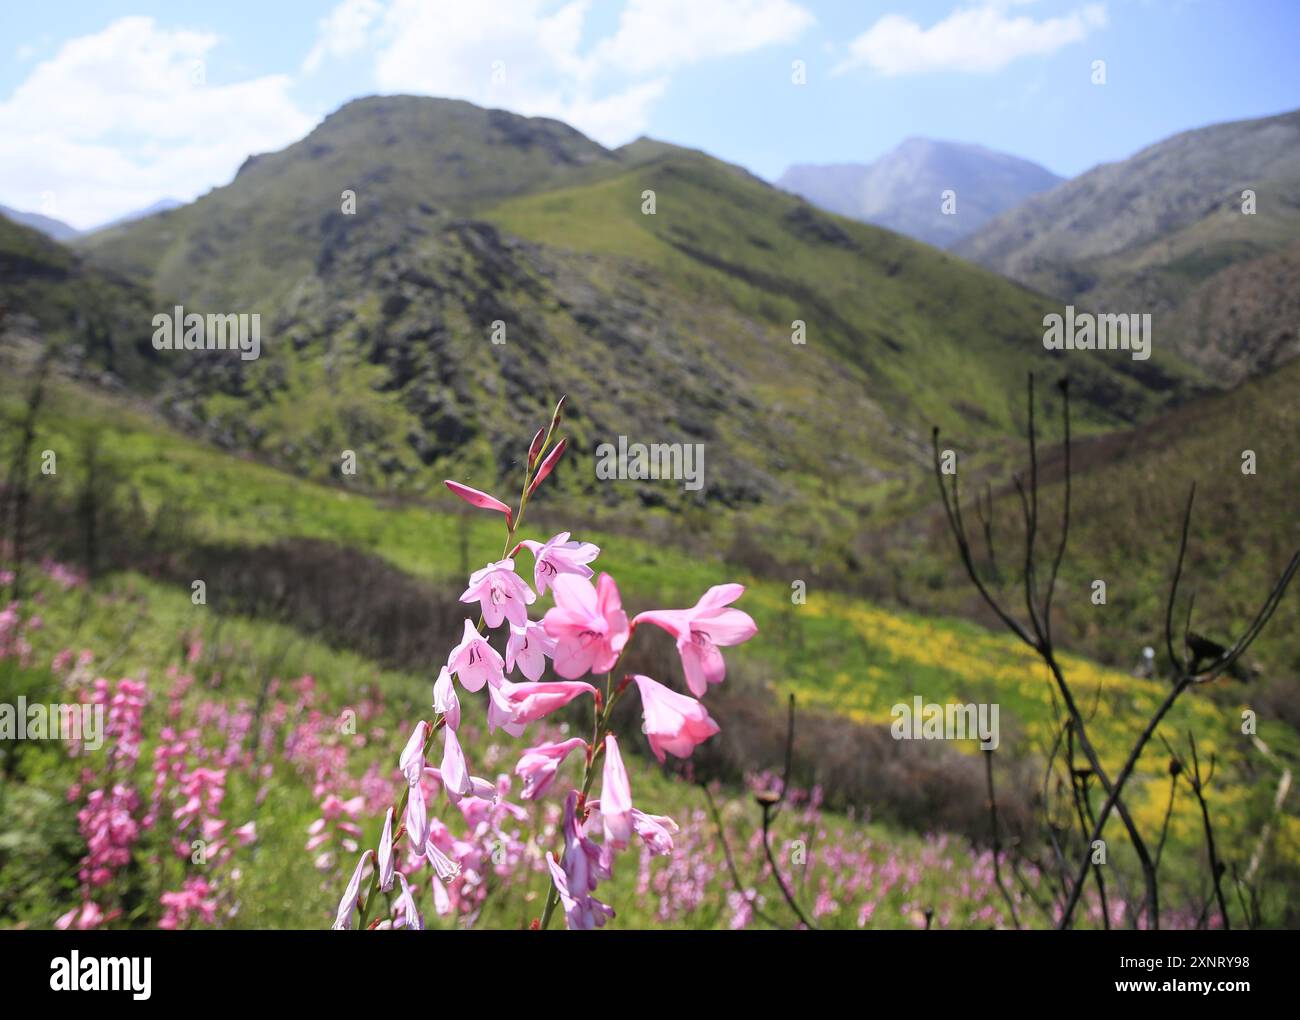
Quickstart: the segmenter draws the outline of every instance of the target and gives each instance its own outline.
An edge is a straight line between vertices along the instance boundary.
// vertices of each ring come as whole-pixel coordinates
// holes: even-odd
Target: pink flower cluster
[[[523,820],[527,813],[503,800],[510,780],[492,782],[474,774],[461,743],[462,695],[485,694],[487,728],[516,736],[566,705],[590,695],[594,720],[591,737],[539,743],[524,750],[514,769],[526,801],[541,798],[558,782],[562,765],[574,752],[582,751],[583,782],[565,792],[561,851],[544,853],[551,884],[540,925],[544,928],[559,905],[570,928],[600,928],[615,912],[596,896],[599,885],[612,876],[615,857],[636,835],[652,854],[671,855],[676,823],[636,807],[618,739],[610,731],[610,710],[631,685],[641,698],[643,731],[653,755],[686,757],[719,729],[698,698],[726,676],[720,648],[741,643],[757,632],[752,618],[731,606],[744,592],[740,584],[711,587],[693,608],[649,611],[629,621],[615,580],[607,572],[592,580],[599,548],[562,532],[543,542],[516,538],[530,497],[560,459],[565,441],[556,437],[563,400],[547,429],[539,430],[529,448],[523,494],[516,512],[492,495],[449,480],[448,488],[471,505],[502,513],[507,526],[503,555],[472,574],[460,601],[479,606],[479,623],[466,619],[460,641],[451,650],[433,686],[434,720],[417,722],[397,764],[405,779],[403,800],[387,810],[377,847],[363,852],[339,903],[333,927],[352,928],[355,914],[365,926],[377,891],[400,888],[394,917],[376,917],[369,927],[420,927],[423,922],[407,875],[427,861],[436,912],[447,913],[451,885],[468,869],[481,870],[484,863],[447,834],[446,827],[429,812],[440,793],[467,818],[499,827],[503,817]],[[615,675],[641,622],[663,629],[675,640],[691,697],[644,675]],[[517,571],[515,556],[525,548],[533,555],[533,590]],[[538,621],[529,617],[529,608],[549,592],[554,602]],[[600,798],[589,800],[597,759],[602,758]],[[442,745],[436,768],[426,758],[440,733]],[[491,631],[504,627],[503,652],[493,645]],[[542,680],[548,659],[559,680]],[[583,678],[604,675],[603,690]],[[523,680],[508,678],[517,666]],[[405,857],[396,848],[405,837]]]

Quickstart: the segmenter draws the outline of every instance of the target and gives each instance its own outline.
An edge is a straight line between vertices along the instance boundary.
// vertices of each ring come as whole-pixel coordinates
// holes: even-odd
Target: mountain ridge
[[[775,184],[833,212],[899,232],[939,247],[950,247],[998,214],[1030,196],[1058,185],[1063,179],[1029,160],[969,143],[941,141],[913,136],[870,164],[850,163],[823,165],[791,164]],[[955,212],[945,213],[942,207],[949,191],[955,195]]]

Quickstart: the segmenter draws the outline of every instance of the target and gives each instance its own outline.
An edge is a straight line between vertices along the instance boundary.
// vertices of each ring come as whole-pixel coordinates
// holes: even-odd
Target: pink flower
[[[537,720],[564,706],[575,698],[585,693],[596,694],[595,688],[591,684],[580,681],[559,681],[516,683],[504,681],[493,689],[493,698],[508,715],[508,722],[517,726],[523,725]]]
[[[545,615],[542,626],[557,643],[553,658],[556,673],[567,679],[575,679],[590,672],[606,672],[612,668],[628,638],[629,630],[627,615],[622,609],[617,587],[610,575],[601,573],[596,588],[587,580],[566,573],[554,578],[551,585],[556,603]]]
[[[632,830],[631,814],[633,809],[629,780],[621,757],[616,738],[611,734],[605,738],[605,757],[602,776],[601,816],[607,845],[615,849],[623,849],[627,846]]]
[[[515,767],[515,772],[523,781],[522,799],[533,800],[542,797],[553,783],[559,767],[569,754],[580,747],[586,748],[586,742],[579,736],[560,743],[546,743],[526,750]]]
[[[458,676],[462,685],[470,692],[477,692],[488,682],[498,683],[503,677],[503,659],[477,631],[474,625],[467,619],[464,624],[464,632],[461,642],[450,652],[446,667]]]
[[[458,482],[445,480],[444,484],[457,496],[474,506],[504,513],[508,524],[512,523],[512,512],[508,505],[491,495]]]
[[[373,851],[367,849],[361,856],[341,899],[336,914],[336,918],[332,926],[332,930],[350,930],[352,914],[357,907],[360,897],[360,886],[364,870],[373,855]]]
[[[536,601],[536,595],[515,572],[514,560],[507,558],[488,565],[472,574],[467,588],[460,597],[461,602],[479,602],[485,621],[489,628],[496,628],[507,618],[515,626],[523,627],[528,621],[527,606]]]
[[[461,866],[440,849],[430,838],[425,842],[424,849],[425,854],[440,881],[449,881],[459,875],[461,871]]]
[[[570,891],[569,879],[556,861],[552,852],[546,851],[546,861],[566,917],[566,925],[569,930],[591,930],[604,925],[605,921],[616,915],[612,908],[588,895],[576,896]]]
[[[401,892],[398,898],[398,902],[402,909],[403,921],[403,927],[407,930],[424,930],[423,920],[409,885],[405,876],[399,872],[396,877],[400,880]]]
[[[451,675],[447,667],[443,667],[434,686],[434,697],[432,707],[439,713],[443,715],[447,726],[454,730],[458,730],[461,718],[460,706]]]
[[[405,815],[405,825],[412,844],[418,847],[427,837],[429,829],[429,820],[427,806],[422,782],[418,780],[408,786],[408,797]]]
[[[524,540],[520,544],[532,552],[535,559],[534,579],[538,595],[543,595],[554,578],[561,574],[569,574],[590,580],[594,572],[587,564],[593,561],[601,552],[595,544],[570,541],[570,532],[561,532],[543,544],[534,540]]]
[[[709,683],[721,683],[725,677],[725,663],[718,647],[740,644],[758,632],[755,623],[747,613],[727,607],[744,593],[744,586],[739,584],[712,586],[690,610],[657,610],[640,613],[633,624],[644,622],[656,625],[675,637],[689,688],[696,697],[703,697]]]
[[[414,785],[419,783],[425,764],[424,749],[428,736],[428,724],[422,719],[416,725],[404,749],[399,758],[399,767],[405,776],[409,785]]]
[[[553,857],[548,851],[547,862],[564,908],[568,927],[572,930],[589,930],[603,925],[607,919],[614,916],[612,909],[591,897],[599,881],[608,879],[611,875],[609,851],[598,846],[586,836],[584,824],[577,817],[577,791],[570,790],[565,802],[564,823],[565,848],[560,865],[556,865]]]
[[[482,778],[469,776],[468,766],[461,747],[454,731],[450,729],[444,729],[444,752],[439,772],[439,776],[449,800],[454,804],[459,804],[462,798],[473,797],[494,801],[496,797],[496,786]],[[424,842],[423,838],[414,841],[413,845],[418,846]],[[425,832],[422,837],[428,837]]]
[[[565,847],[562,858],[562,864],[570,889],[575,895],[588,894],[596,889],[599,881],[611,878],[611,857],[608,851],[594,843],[586,834],[585,824],[577,817],[577,790],[571,790],[566,798],[564,810],[564,829]]]
[[[666,855],[672,853],[674,846],[672,836],[680,830],[674,820],[666,816],[648,815],[634,808],[631,811],[633,826],[636,832],[656,855]]]
[[[377,865],[379,869],[379,888],[385,892],[391,891],[394,878],[393,845],[393,808],[389,807],[386,813],[377,855]]]
[[[473,789],[464,755],[454,731],[447,728],[444,732],[444,750],[440,770],[441,779],[450,798],[473,795]],[[416,845],[424,841],[419,839]]]
[[[555,643],[540,624],[529,620],[522,628],[512,624],[505,654],[506,672],[512,672],[517,662],[521,671],[528,680],[537,681],[545,670],[545,657],[554,653]]]
[[[636,674],[633,678],[637,685],[642,699],[644,728],[652,750],[660,762],[665,761],[665,752],[681,757],[689,757],[695,746],[720,731],[717,723],[712,719],[699,701],[673,691],[649,677]]]

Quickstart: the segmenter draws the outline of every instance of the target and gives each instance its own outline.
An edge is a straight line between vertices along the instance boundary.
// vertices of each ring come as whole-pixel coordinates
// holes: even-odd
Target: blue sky
[[[887,0],[364,0],[195,3],[170,2],[5,4],[0,17],[0,203],[44,212],[85,228],[170,195],[185,201],[228,181],[248,153],[280,148],[305,134],[325,115],[356,95],[403,92],[450,95],[529,114],[559,116],[609,146],[644,134],[706,150],[772,180],[790,163],[867,162],[913,135],[974,142],[1025,157],[1067,176],[1122,157],[1182,129],[1300,108],[1300,3],[1295,0]],[[792,83],[794,61],[803,61],[807,84]],[[1105,85],[1092,83],[1096,60],[1105,60]]]

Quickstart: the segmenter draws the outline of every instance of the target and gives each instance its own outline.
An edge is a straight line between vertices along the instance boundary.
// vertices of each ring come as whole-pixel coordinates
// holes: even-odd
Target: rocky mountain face
[[[1300,235],[1300,110],[1273,117],[1221,124],[1177,135],[1117,163],[1100,166],[1006,213],[957,244],[953,251],[1047,294],[1101,312],[1152,312],[1159,343],[1200,365],[1213,382],[1231,384],[1300,353],[1293,305],[1300,280],[1295,274],[1295,246]]]
[[[975,146],[913,137],[871,164],[813,165],[799,164],[789,167],[776,184],[827,210],[892,230],[939,247],[949,247],[1031,196],[1051,189],[1063,180],[1034,162]]]

